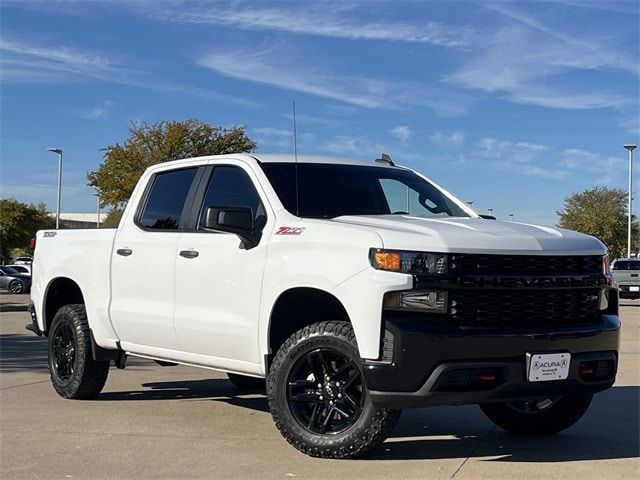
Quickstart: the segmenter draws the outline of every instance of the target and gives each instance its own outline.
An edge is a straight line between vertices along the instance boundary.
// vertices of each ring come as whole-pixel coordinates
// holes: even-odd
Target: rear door
[[[159,172],[151,178],[133,220],[121,226],[116,237],[112,259],[112,297],[110,313],[114,328],[126,349],[136,352],[136,345],[166,349],[177,350],[178,345],[173,327],[173,315],[175,295],[175,284],[174,280],[178,241],[181,225],[186,217],[186,207],[202,170],[196,166]]]
[[[247,249],[236,234],[203,229],[203,213],[207,207],[251,207],[256,224],[268,225],[262,231],[267,232],[273,221],[273,215],[267,215],[267,204],[253,173],[241,163],[210,166],[201,183],[201,191],[196,195],[191,230],[181,234],[178,246],[178,254],[176,266],[176,303],[174,323],[178,339],[184,351],[194,354],[207,356],[207,364],[237,371],[255,372],[257,364],[262,363],[258,351],[258,326],[261,286],[266,257],[265,234],[257,246]]]

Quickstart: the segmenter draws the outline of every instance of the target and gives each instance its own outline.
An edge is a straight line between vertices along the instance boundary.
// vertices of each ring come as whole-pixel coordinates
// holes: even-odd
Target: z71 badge
[[[57,233],[56,231],[45,231],[43,235],[44,238],[50,237],[54,237],[58,234]]]
[[[302,234],[305,229],[305,227],[291,227],[281,226],[283,227],[279,227],[275,234],[276,235],[298,235]]]

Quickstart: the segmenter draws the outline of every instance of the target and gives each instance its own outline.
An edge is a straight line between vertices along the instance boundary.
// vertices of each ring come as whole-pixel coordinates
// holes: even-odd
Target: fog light
[[[447,301],[448,299],[447,292],[437,291],[413,291],[391,292],[387,292],[384,297],[383,308],[395,310],[405,310],[420,311],[436,313],[447,313]]]

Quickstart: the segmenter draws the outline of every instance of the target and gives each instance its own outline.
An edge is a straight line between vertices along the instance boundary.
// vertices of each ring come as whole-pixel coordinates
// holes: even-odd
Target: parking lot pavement
[[[264,395],[240,393],[221,373],[185,367],[162,367],[150,362],[132,359],[124,371],[112,369],[104,392],[94,401],[71,401],[57,397],[48,381],[45,341],[23,330],[29,315],[24,312],[0,312],[0,476],[7,479],[38,478],[142,479],[147,478],[318,478],[356,479],[363,478],[479,479],[628,479],[640,477],[639,406],[640,301],[624,301],[620,369],[615,387],[596,396],[588,413],[579,423],[562,434],[546,438],[528,438],[511,435],[490,424],[476,406],[444,407],[406,411],[391,439],[364,459],[339,461],[309,458],[288,446],[273,426]]]
[[[0,312],[17,311],[26,311],[27,307],[30,302],[30,298],[29,294],[12,294],[8,292],[4,291],[0,291]]]

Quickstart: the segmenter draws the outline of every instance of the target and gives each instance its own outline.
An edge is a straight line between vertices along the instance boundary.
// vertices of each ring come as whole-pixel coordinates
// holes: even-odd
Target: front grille
[[[467,274],[524,275],[563,275],[597,273],[602,273],[602,256],[572,256],[520,255],[495,255],[473,254],[452,254],[450,268],[452,272]]]
[[[470,290],[451,291],[449,295],[451,322],[459,326],[481,328],[523,328],[543,326],[568,326],[597,324],[600,320],[599,303],[600,289],[543,289],[532,291],[514,289]]]

